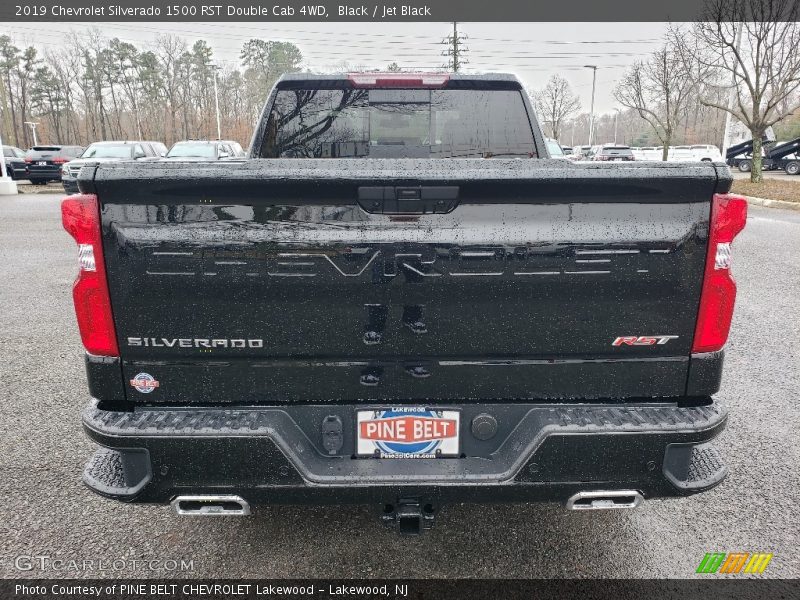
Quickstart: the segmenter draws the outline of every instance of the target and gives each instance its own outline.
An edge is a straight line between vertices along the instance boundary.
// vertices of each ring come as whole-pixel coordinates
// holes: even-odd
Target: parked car
[[[741,172],[751,172],[752,166],[754,144],[752,139],[750,139],[731,146],[726,149],[725,161],[728,166],[737,168]],[[764,160],[769,157],[769,153],[777,147],[779,147],[779,151],[785,147],[784,145],[791,142],[779,142],[775,140],[774,135],[770,128],[762,138],[762,147],[761,151],[762,159],[762,168],[765,170],[771,170],[775,164],[770,160]],[[791,148],[788,153],[792,153]]]
[[[41,145],[32,147],[24,156],[27,167],[27,178],[35,185],[43,185],[51,181],[60,181],[62,176],[62,168],[64,164],[80,156],[84,150],[82,146],[72,145]]]
[[[68,196],[62,203],[62,222],[82,250],[74,297],[90,386],[82,424],[97,448],[82,476],[89,489],[127,503],[171,503],[178,515],[248,515],[252,504],[372,502],[383,507],[381,519],[406,534],[429,529],[441,502],[560,501],[570,510],[630,509],[652,498],[689,496],[719,485],[728,471],[713,441],[726,425],[727,409],[716,398],[736,294],[729,270],[732,240],[746,224],[746,200],[730,194],[731,174],[725,165],[606,164],[536,160],[548,151],[522,84],[510,74],[282,75],[265,105],[248,159],[235,167],[212,160],[190,169],[166,169],[164,161],[103,163],[91,175],[91,193]],[[428,124],[442,106],[455,118],[437,120],[437,142],[431,143]],[[353,88],[363,100],[341,111]],[[326,121],[325,135],[302,124]],[[223,206],[207,206],[210,190]]]
[[[595,156],[601,151],[605,144],[596,144],[592,146],[585,156],[585,160],[595,160]]]
[[[558,141],[552,138],[545,138],[545,142],[550,158],[559,159],[568,159],[564,152]]]
[[[800,152],[800,137],[789,141],[777,141],[768,145],[765,149],[764,155],[766,157],[762,165],[765,170],[783,170],[790,175],[796,175],[800,174],[800,160],[798,160],[798,152]]]
[[[662,161],[662,149],[655,147],[642,147],[637,149],[632,149],[632,152],[636,160],[647,161]]]
[[[619,145],[610,145],[606,146],[603,146],[596,151],[593,156],[593,161],[634,161],[635,158],[630,148],[631,147]]]
[[[698,160],[702,162],[725,162],[718,147],[714,145],[706,144],[704,145],[692,145],[691,148],[694,156],[694,160]]]
[[[588,145],[582,145],[573,147],[573,154],[572,156],[573,160],[583,161],[590,160],[591,150],[592,152],[592,146]]]
[[[163,152],[166,148],[163,143],[150,141],[103,141],[93,143],[82,153],[80,157],[67,163],[62,166],[61,178],[64,189],[67,193],[74,193],[78,192],[77,178],[82,166],[88,163],[100,163],[127,160],[152,159],[161,157]]]
[[[785,172],[790,175],[796,175],[800,174],[800,156],[795,154],[787,161],[784,167]]]
[[[168,151],[167,146],[161,142],[149,142],[154,151],[156,151],[159,157],[165,157]]]
[[[25,152],[17,147],[4,145],[3,148],[3,152],[5,165],[8,176],[12,179],[23,179],[27,178],[27,166],[25,160]]]
[[[572,147],[570,146],[561,146],[562,150],[564,154],[564,155],[568,157],[573,155],[574,152]]]
[[[695,155],[690,146],[686,145],[679,146],[670,146],[668,152],[668,161],[677,162],[690,162],[696,160]]]
[[[245,154],[241,146],[237,142],[228,140],[186,140],[174,144],[166,155],[166,159],[193,160],[217,160],[231,158],[243,158]]]

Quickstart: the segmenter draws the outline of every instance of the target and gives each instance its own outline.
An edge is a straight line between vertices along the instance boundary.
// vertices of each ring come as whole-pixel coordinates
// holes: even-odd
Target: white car
[[[668,153],[668,161],[673,162],[690,162],[696,160],[690,146],[686,145],[682,146],[670,146]]]
[[[636,160],[655,161],[661,161],[662,157],[662,147],[641,147],[638,151],[634,153]]]
[[[568,160],[567,155],[564,154],[563,150],[558,141],[552,138],[545,138],[545,142],[549,153],[551,158],[556,159],[563,159]]]
[[[691,145],[691,149],[694,155],[694,160],[710,162],[725,162],[718,147],[713,145]]]
[[[586,145],[580,146],[573,146],[573,154],[568,156],[569,159],[575,161],[582,161],[591,160],[591,154],[592,146]]]
[[[670,146],[668,152],[668,161],[673,162],[692,162],[696,161],[717,162],[724,162],[720,152],[716,146],[708,144],[690,145]],[[637,160],[661,161],[662,157],[663,147],[643,147],[632,149]]]

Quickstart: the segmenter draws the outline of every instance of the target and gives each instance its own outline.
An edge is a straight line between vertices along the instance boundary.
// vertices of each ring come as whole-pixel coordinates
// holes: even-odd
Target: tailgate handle
[[[397,200],[418,200],[422,199],[422,189],[418,187],[404,188],[397,187],[399,188],[395,188]]]
[[[459,191],[459,186],[360,186],[358,190],[358,204],[367,212],[374,214],[444,214],[452,211],[458,203]]]

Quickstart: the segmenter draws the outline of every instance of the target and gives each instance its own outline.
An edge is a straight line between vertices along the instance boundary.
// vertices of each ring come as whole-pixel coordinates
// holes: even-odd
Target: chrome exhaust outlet
[[[632,490],[615,490],[613,491],[585,491],[576,493],[567,500],[566,507],[567,510],[595,510],[632,509],[638,507],[644,502],[644,498],[638,491]]]
[[[233,495],[188,495],[176,497],[171,503],[177,515],[185,516],[247,516],[251,514],[250,505],[243,498]]]

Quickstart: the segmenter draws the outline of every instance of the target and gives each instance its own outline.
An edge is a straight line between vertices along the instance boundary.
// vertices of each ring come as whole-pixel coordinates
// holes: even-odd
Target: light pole
[[[591,101],[590,115],[589,128],[589,146],[591,147],[593,144],[594,114],[595,86],[596,88],[596,72],[598,67],[595,65],[584,65],[584,68],[589,68],[593,70],[592,90]]]
[[[214,83],[215,105],[216,117],[217,135],[217,139],[220,140],[221,138],[221,126],[220,121],[219,100],[218,93],[217,76],[217,72],[220,68],[214,65]]]
[[[614,108],[615,112],[614,125],[614,145],[617,145],[617,123],[618,117],[620,113],[621,112],[619,108]]]
[[[38,146],[38,141],[36,132],[36,128],[39,124],[38,122],[34,122],[26,121],[25,124],[30,126],[32,132],[34,144],[32,145],[37,146]]]

